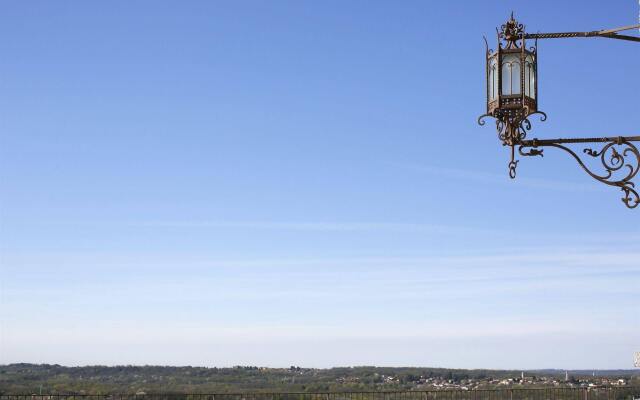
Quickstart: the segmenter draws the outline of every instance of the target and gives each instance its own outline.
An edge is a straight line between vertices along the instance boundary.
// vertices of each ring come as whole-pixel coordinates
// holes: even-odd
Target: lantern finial
[[[512,10],[510,18],[503,26],[502,24],[499,35],[500,39],[504,39],[506,43],[506,48],[516,48],[518,47],[516,42],[521,39],[524,33],[524,25],[519,23],[515,18]]]

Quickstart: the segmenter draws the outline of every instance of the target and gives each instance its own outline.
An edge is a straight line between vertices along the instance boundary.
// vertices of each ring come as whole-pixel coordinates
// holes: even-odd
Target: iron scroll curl
[[[555,143],[547,141],[541,145],[537,140],[528,141],[518,147],[518,151],[521,156],[543,156],[543,150],[537,147],[554,147],[562,150],[571,155],[585,172],[595,180],[608,185],[620,188],[624,195],[621,200],[630,209],[636,208],[640,203],[640,195],[635,187],[635,183],[631,181],[640,171],[640,151],[632,142],[626,141],[622,138],[607,142],[600,151],[585,147],[582,152],[586,155],[598,160],[603,172],[597,173],[588,166],[576,152],[562,144],[560,139]]]

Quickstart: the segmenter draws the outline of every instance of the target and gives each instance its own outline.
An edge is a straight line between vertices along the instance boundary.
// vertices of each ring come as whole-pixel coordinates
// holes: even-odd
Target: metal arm
[[[606,137],[584,138],[570,138],[566,139],[562,138],[556,139],[542,139],[522,140],[521,144],[528,147],[534,147],[543,146],[551,144],[559,144],[582,143],[587,143],[610,142],[618,144],[621,144],[625,142],[633,142],[640,141],[640,136],[621,136],[617,137]]]
[[[543,156],[543,150],[539,147],[553,147],[564,151],[570,154],[587,174],[598,181],[608,185],[620,188],[624,195],[622,200],[628,208],[634,208],[640,205],[640,195],[635,188],[635,184],[632,180],[640,170],[640,152],[633,142],[640,142],[640,136],[625,136],[615,137],[579,138],[563,139],[544,139],[522,140],[519,144],[518,153],[523,156]],[[584,161],[581,156],[565,144],[585,144],[587,143],[607,143],[599,150],[588,147],[582,150],[583,154],[599,161],[600,165],[594,169],[589,167],[590,163]]]
[[[640,42],[640,37],[636,36],[623,35],[617,34],[617,32],[640,28],[640,24],[598,31],[582,32],[545,33],[525,33],[521,36],[526,39],[538,39],[561,38],[586,37],[599,37],[624,40],[631,41]]]

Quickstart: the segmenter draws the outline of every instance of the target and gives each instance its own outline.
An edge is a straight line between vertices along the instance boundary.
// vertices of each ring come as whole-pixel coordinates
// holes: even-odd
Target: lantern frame
[[[530,49],[526,48],[526,39],[520,36],[524,30],[524,26],[513,19],[513,14],[511,18],[498,33],[498,44],[495,51],[490,50],[487,43],[486,48],[486,66],[487,114],[493,114],[499,112],[510,114],[515,113],[525,115],[537,112],[537,41]],[[510,67],[510,93],[504,93],[506,58],[513,59],[515,55],[518,67],[518,83],[517,92],[514,92],[513,81],[513,67]],[[512,61],[507,65],[513,65]]]

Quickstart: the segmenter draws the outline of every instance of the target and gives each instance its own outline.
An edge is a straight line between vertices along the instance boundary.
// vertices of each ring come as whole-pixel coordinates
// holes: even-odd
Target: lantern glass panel
[[[489,102],[495,101],[498,97],[498,72],[497,61],[496,57],[492,57],[489,62],[488,89],[488,94]]]
[[[535,78],[536,74],[534,60],[532,55],[527,55],[525,62],[525,95],[535,100]]]
[[[502,95],[517,95],[521,93],[521,84],[520,80],[521,72],[521,66],[519,54],[505,54],[502,59]]]

